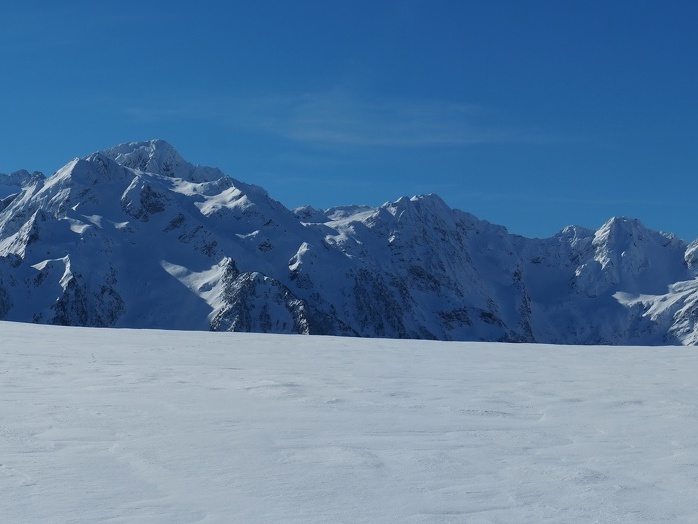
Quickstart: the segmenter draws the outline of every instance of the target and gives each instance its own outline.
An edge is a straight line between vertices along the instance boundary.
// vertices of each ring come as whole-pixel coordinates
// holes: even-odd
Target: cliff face
[[[611,344],[697,344],[698,290],[695,244],[688,246],[676,237],[646,229],[635,219],[613,218],[596,231],[570,226],[550,239],[527,239],[447,206],[437,195],[403,198],[376,208],[357,206],[318,210],[307,207],[290,211],[258,187],[229,178],[218,170],[189,164],[165,141],[125,144],[71,162],[49,178],[22,171],[0,179],[0,319],[70,325],[320,334],[384,337]]]

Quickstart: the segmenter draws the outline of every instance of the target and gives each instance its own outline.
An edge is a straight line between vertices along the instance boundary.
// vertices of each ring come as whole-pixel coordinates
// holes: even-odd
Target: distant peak
[[[120,144],[106,150],[104,151],[112,151],[123,154],[127,154],[140,151],[146,151],[152,154],[158,152],[171,151],[176,153],[174,147],[166,141],[161,139],[154,139],[152,140],[131,142]]]
[[[394,215],[399,212],[406,211],[420,215],[427,214],[432,214],[444,216],[453,214],[452,210],[437,194],[423,194],[414,196],[410,198],[403,196],[394,202],[388,202],[382,205],[379,209],[386,210]]]
[[[595,231],[581,226],[575,225],[570,225],[565,227],[555,235],[555,237],[574,238],[578,238],[593,237],[595,232]]]
[[[159,139],[126,143],[98,152],[113,160],[124,167],[134,170],[162,175],[172,178],[177,178],[197,182],[204,182],[217,180],[225,176],[220,170],[213,168],[208,168],[194,165],[185,160],[168,142]]]
[[[638,218],[619,217],[615,217],[608,220],[596,233],[597,239],[602,240],[618,239],[632,237],[642,240],[647,237],[659,237],[669,240],[667,241],[686,243],[672,234],[647,228]]]
[[[31,173],[23,169],[14,172],[8,175],[0,173],[0,185],[23,187],[36,181],[45,179],[45,176],[41,173],[36,171]]]
[[[429,208],[433,208],[450,209],[439,195],[432,193],[430,194],[424,194],[412,196],[413,197],[402,196],[393,202],[387,202],[380,207],[414,207],[421,208],[421,206],[426,206]]]
[[[176,171],[178,167],[191,167],[168,142],[159,139],[146,141],[125,143],[99,152],[126,167],[143,171],[167,174],[172,174]]]

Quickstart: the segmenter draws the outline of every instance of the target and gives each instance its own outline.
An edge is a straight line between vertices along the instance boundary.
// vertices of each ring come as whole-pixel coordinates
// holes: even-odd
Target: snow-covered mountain
[[[550,239],[530,239],[508,234],[506,229],[450,208],[436,195],[404,197],[376,208],[355,206],[318,210],[308,207],[288,210],[259,187],[232,179],[216,169],[191,165],[164,141],[125,144],[70,162],[50,177],[24,171],[0,176],[0,319],[66,325],[350,335],[354,336],[597,344],[698,344],[698,243],[688,245],[675,236],[648,230],[637,219],[613,218],[596,231],[570,226]]]

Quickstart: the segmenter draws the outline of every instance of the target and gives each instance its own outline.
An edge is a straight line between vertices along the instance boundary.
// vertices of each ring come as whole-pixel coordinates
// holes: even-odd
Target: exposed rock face
[[[0,176],[0,319],[70,325],[266,332],[416,338],[610,344],[698,344],[698,247],[670,235],[647,230],[637,219],[612,218],[597,231],[571,226],[550,239],[527,239],[449,207],[436,195],[402,198],[379,207],[352,206],[321,210],[305,207],[290,212],[261,188],[229,178],[218,170],[189,164],[165,141],[125,144],[70,162],[50,178],[24,171]]]

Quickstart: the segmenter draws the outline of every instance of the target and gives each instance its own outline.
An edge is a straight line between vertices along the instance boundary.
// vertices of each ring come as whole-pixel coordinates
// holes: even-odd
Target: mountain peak
[[[177,151],[166,141],[157,139],[139,142],[132,142],[118,145],[100,152],[125,167],[142,171],[160,173],[172,175],[183,168],[194,167],[181,157]]]
[[[27,170],[21,169],[8,175],[0,173],[0,186],[14,186],[21,187],[39,180],[45,179],[45,176],[41,173],[36,171],[30,174]]]
[[[214,181],[226,176],[219,169],[195,165],[188,162],[166,141],[159,139],[145,141],[125,143],[100,151],[99,153],[113,160],[124,167],[143,172],[155,173],[172,178],[178,178],[197,183]]]
[[[624,232],[630,233],[638,231],[647,230],[639,219],[620,216],[622,217],[613,217],[603,224],[599,230],[601,232],[609,231],[610,234]]]
[[[622,251],[651,243],[660,245],[665,247],[670,245],[675,248],[684,249],[686,248],[685,242],[674,235],[649,229],[638,219],[634,218],[620,217],[615,217],[608,220],[595,234],[594,245],[598,247],[604,246],[608,249],[619,249]]]

